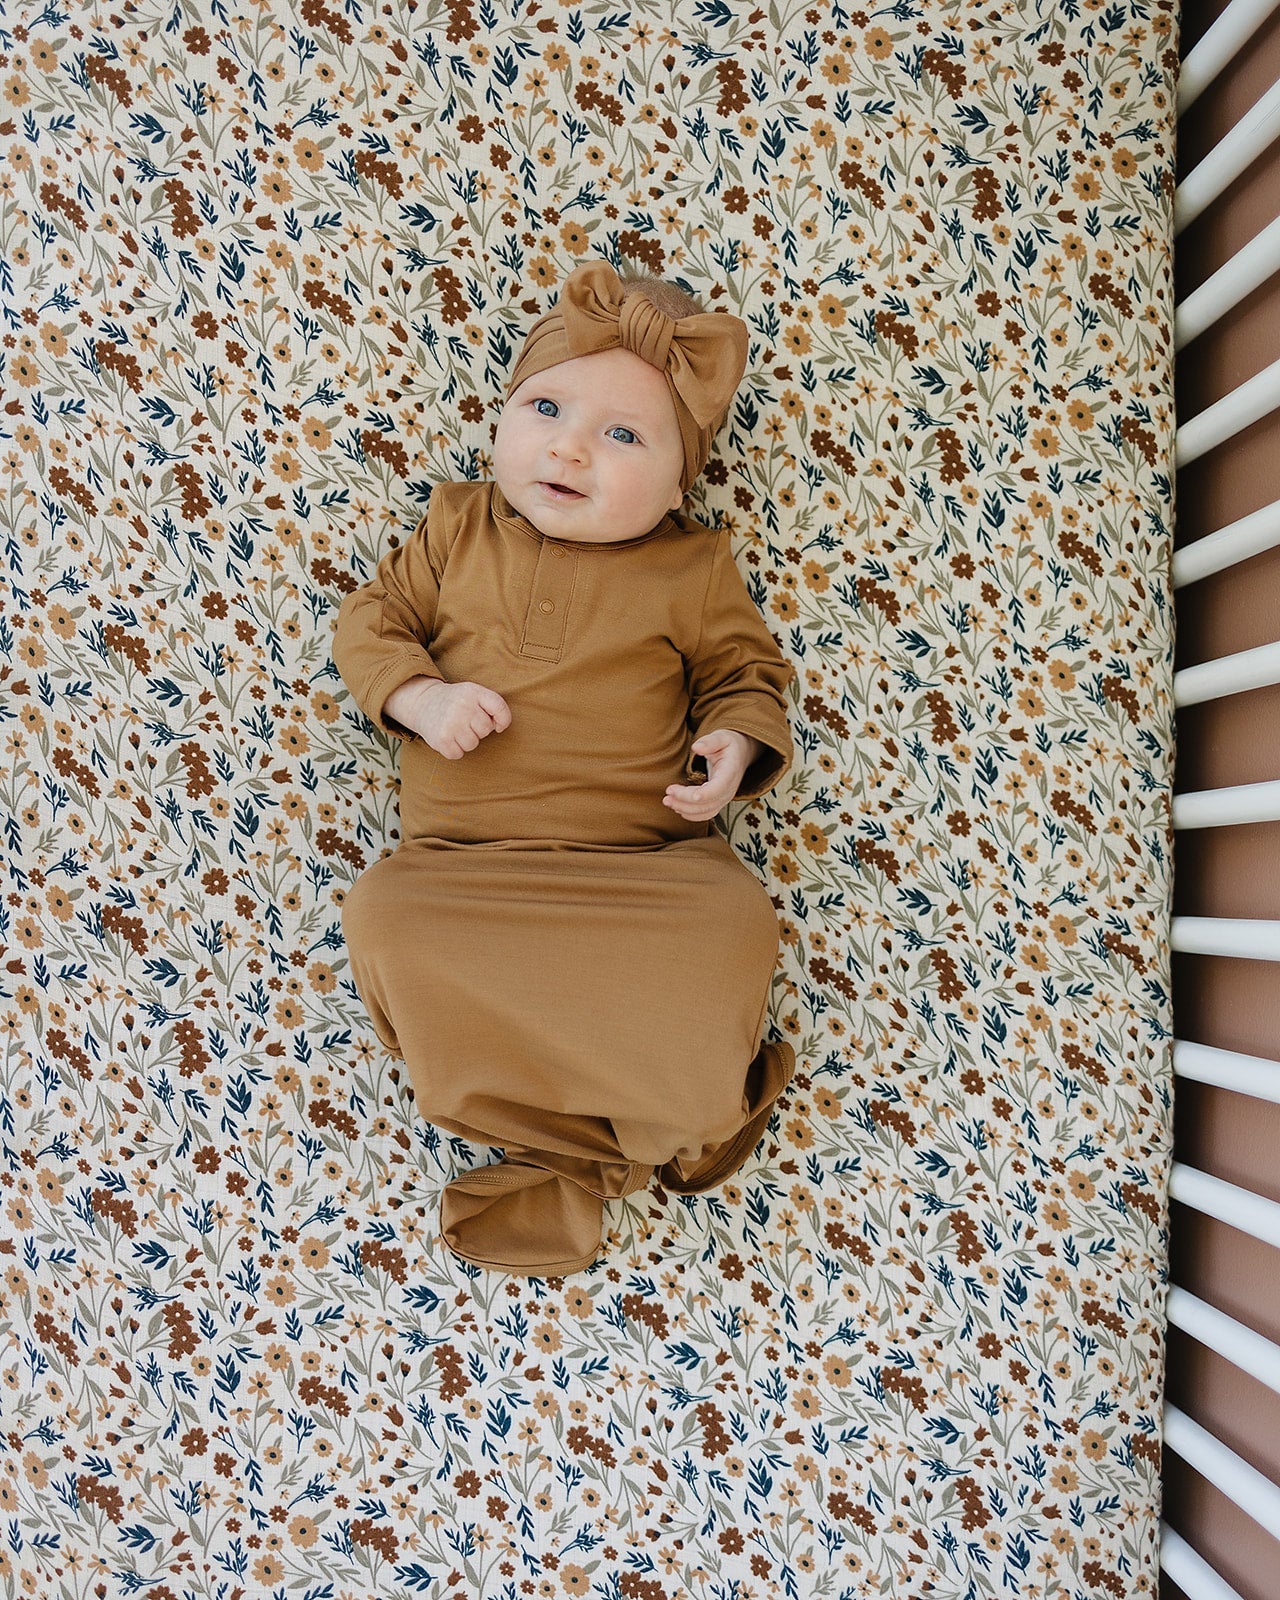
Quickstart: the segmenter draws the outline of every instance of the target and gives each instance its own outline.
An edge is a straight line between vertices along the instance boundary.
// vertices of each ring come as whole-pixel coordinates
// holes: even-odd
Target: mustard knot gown
[[[791,674],[731,559],[727,537],[675,512],[644,537],[612,544],[546,539],[489,484],[441,484],[411,539],[381,560],[375,580],[343,602],[333,658],[359,705],[384,729],[405,736],[382,712],[389,692],[415,675],[481,683],[507,699],[513,721],[456,761],[411,737],[401,747],[401,844],[357,879],[343,911],[353,975],[382,1043],[404,1059],[420,1113],[445,1130],[505,1150],[505,1160],[452,1180],[441,1198],[442,1235],[456,1254],[484,1267],[547,1276],[582,1269],[599,1253],[604,1200],[643,1187],[657,1168],[666,1187],[688,1193],[723,1182],[749,1155],[795,1063],[788,1045],[761,1043],[779,936],[771,898],[710,824],[689,823],[661,803],[668,783],[691,781],[690,744],[718,727],[753,735],[765,748],[742,782],[741,799],[763,794],[786,771],[792,752],[783,694]]]

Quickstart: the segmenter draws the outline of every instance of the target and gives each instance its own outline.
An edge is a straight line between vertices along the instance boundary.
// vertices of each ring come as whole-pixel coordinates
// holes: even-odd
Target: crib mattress
[[[1170,210],[1175,16],[1168,4],[803,6],[548,4],[476,0],[174,8],[130,2],[111,18],[86,6],[12,8],[0,26],[0,299],[3,303],[5,856],[2,1011],[4,1583],[42,1596],[501,1597],[1126,1597],[1155,1591],[1168,1143]],[[563,1281],[472,1273],[432,1239],[439,1188],[485,1154],[425,1124],[356,998],[339,930],[346,890],[396,839],[395,754],[347,699],[329,659],[336,605],[419,518],[435,481],[486,476],[495,404],[520,336],[575,262],[595,256],[671,275],[750,325],[749,371],[692,510],[726,528],[752,593],[795,665],[796,768],[770,797],[729,811],[728,840],[775,898],[784,942],[770,1016],[801,1068],[748,1166],[723,1189],[683,1198],[653,1189],[612,1204],[607,1256]]]

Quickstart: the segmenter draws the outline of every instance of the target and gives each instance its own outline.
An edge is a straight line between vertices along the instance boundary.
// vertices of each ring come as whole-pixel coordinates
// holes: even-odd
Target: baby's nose
[[[586,441],[580,431],[574,428],[565,428],[557,433],[550,446],[550,454],[557,459],[577,461],[583,461],[587,453]]]

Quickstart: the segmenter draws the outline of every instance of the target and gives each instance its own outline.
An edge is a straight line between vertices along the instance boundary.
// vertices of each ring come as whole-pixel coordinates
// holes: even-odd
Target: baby
[[[351,692],[370,718],[402,739],[401,844],[355,882],[343,912],[353,975],[383,1044],[406,1061],[419,1112],[446,1130],[505,1151],[504,1159],[456,1177],[441,1194],[441,1233],[453,1252],[481,1268],[560,1276],[587,1267],[601,1251],[604,1203],[658,1180],[679,1193],[721,1184],[748,1157],[795,1065],[789,1045],[761,1042],[779,935],[770,897],[711,825],[726,801],[764,794],[792,759],[783,692],[792,676],[731,560],[727,538],[680,513],[745,369],[747,329],[735,316],[705,313],[679,289],[655,280],[621,280],[606,263],[591,263],[568,277],[556,308],[533,326],[515,365],[494,441],[494,483],[440,484],[410,541],[381,560],[375,580],[343,602],[333,656]]]

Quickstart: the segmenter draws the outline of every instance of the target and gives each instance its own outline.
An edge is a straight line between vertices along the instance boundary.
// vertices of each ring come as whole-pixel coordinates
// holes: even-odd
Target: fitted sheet
[[[1170,111],[1176,23],[1168,5],[722,5],[287,2],[275,8],[200,3],[11,8],[0,22],[0,297],[3,301],[5,856],[3,1015],[4,1584],[46,1596],[732,1596],[1131,1596],[1155,1590],[1168,1141]],[[727,836],[774,897],[784,936],[770,1025],[797,1048],[801,1070],[747,1168],[721,1191],[679,1199],[651,1189],[612,1206],[607,1257],[564,1282],[474,1275],[432,1241],[439,1188],[483,1153],[424,1124],[355,997],[339,930],[344,893],[396,836],[395,753],[346,698],[328,654],[336,605],[419,518],[435,481],[485,475],[495,406],[519,338],[574,263],[594,255],[671,275],[750,325],[749,371],[692,508],[723,525],[755,598],[799,671],[792,710],[801,761],[771,797],[730,810]]]

